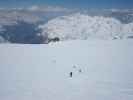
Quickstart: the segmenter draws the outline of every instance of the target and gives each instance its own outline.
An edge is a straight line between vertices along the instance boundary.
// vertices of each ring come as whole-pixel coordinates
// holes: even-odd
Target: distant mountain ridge
[[[36,6],[31,6],[33,7],[23,8],[15,8],[9,9],[1,8],[0,11],[0,35],[3,44],[3,40],[8,41],[8,43],[19,43],[30,43],[28,44],[37,43],[46,43],[46,40],[58,37],[60,40],[79,39],[97,38],[98,39],[114,39],[131,38],[133,37],[132,32],[133,34],[133,24],[132,26],[133,20],[133,10],[131,9],[126,9],[122,10],[116,9],[107,9],[99,10],[95,9],[83,10],[75,9],[73,10],[65,8],[59,7],[46,7],[40,6],[42,7]],[[28,24],[28,32],[26,27]],[[24,26],[22,27],[20,29],[20,26]],[[9,27],[11,29],[13,30],[9,30]],[[19,40],[20,38],[24,40]],[[21,31],[21,30],[25,30],[26,31]]]

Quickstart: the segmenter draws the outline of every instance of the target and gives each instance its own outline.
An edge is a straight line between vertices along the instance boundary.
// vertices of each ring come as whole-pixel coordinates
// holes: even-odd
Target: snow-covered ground
[[[0,45],[0,100],[133,100],[133,60],[132,62],[133,56],[133,40],[107,40],[109,41],[101,40],[77,40],[73,41],[69,41],[63,42],[38,45],[25,45],[11,44],[13,45],[6,44]],[[70,72],[73,72],[72,77],[69,76]]]

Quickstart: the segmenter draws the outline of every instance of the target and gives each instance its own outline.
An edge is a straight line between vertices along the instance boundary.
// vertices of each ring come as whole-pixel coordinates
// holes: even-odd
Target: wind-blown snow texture
[[[43,45],[0,45],[0,100],[133,100],[133,60],[132,62],[133,56],[133,52],[132,54],[133,46],[133,40],[118,40],[114,41],[110,40],[110,41],[97,40],[95,41],[82,40],[78,41],[60,42],[55,44]],[[73,76],[71,78],[69,75],[70,72],[73,72]],[[80,68],[83,71],[79,72]]]
[[[95,38],[102,39],[117,39],[126,38],[131,35],[132,37],[133,35],[133,23],[130,23],[126,24],[122,23],[118,20],[112,17],[94,16],[93,17],[88,15],[77,13],[76,14],[68,15],[69,16],[58,17],[50,21],[46,24],[39,26],[39,27],[43,29],[43,33],[41,33],[45,36],[47,34],[49,38],[53,38],[58,37],[62,40],[66,40],[81,39]]]

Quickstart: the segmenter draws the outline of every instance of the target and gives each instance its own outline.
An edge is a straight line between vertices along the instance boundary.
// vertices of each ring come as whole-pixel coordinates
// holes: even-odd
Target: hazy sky
[[[21,7],[25,6],[38,5],[47,5],[62,6],[67,7],[82,8],[133,8],[133,0],[0,0],[0,6],[3,7],[17,7],[21,6]]]

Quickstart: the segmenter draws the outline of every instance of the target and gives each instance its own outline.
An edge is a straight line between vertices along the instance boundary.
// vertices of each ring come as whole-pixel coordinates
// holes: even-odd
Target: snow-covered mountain
[[[133,38],[133,11],[132,9],[128,10],[108,9],[98,10],[83,10],[73,9],[75,10],[60,7],[42,6],[31,6],[33,7],[24,8],[0,9],[0,36],[5,40],[10,42],[11,43],[47,43],[47,41],[46,40],[57,37],[61,40],[68,40],[97,38],[98,39],[107,39],[105,40],[112,39]]]
[[[55,9],[51,7],[39,7],[35,9],[37,10],[32,10],[28,8],[21,8],[4,9],[0,9],[0,36],[4,39],[10,42],[11,43],[43,43],[42,40],[43,37],[38,37],[38,33],[40,33],[40,31],[38,30],[38,26],[40,23],[44,23],[43,24],[48,22],[48,20],[55,18],[55,17],[64,15],[68,13],[70,13],[69,12],[62,8],[56,7],[56,9]],[[30,8],[34,8],[36,7],[32,7]],[[60,12],[59,10],[60,8]]]
[[[40,17],[35,15],[34,14],[27,11],[16,9],[18,10],[14,9],[13,10],[11,9],[4,9],[0,10],[0,25],[12,25],[17,24],[18,19],[20,21],[22,21],[30,23],[35,23],[39,21],[41,21]]]
[[[42,35],[43,34],[45,37],[47,33],[49,38],[53,38],[58,37],[62,40],[80,39],[96,38],[103,39],[117,39],[124,38],[128,37],[128,33],[129,34],[133,36],[133,23],[125,24],[121,22],[115,18],[111,17],[95,16],[91,16],[79,13],[78,13],[70,15],[58,17],[54,19],[49,21],[47,24],[42,25],[38,26],[43,29]]]
[[[40,8],[34,7],[31,9],[12,9],[10,10],[0,9],[0,43],[25,43],[29,45],[17,44],[0,44],[0,100],[133,100],[133,52],[133,39],[127,39],[129,38],[133,38],[133,16],[125,17],[129,15],[132,15],[133,11],[125,10],[123,11],[114,9],[110,11],[108,10],[101,11],[76,13],[74,12],[70,13],[60,12],[61,11],[50,12],[40,11]],[[34,45],[32,44],[38,44],[40,43],[46,43],[48,44]],[[54,43],[50,42],[58,40],[62,40]]]

